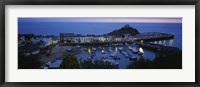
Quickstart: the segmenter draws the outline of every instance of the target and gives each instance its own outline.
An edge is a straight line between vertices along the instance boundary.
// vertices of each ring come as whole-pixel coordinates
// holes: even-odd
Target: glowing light
[[[102,53],[104,53],[104,50],[102,50]]]
[[[89,55],[91,52],[90,47],[88,50]]]
[[[104,42],[105,40],[105,38],[104,37],[100,37],[99,40],[99,41]]]
[[[144,53],[143,49],[140,47],[139,50],[140,52]]]
[[[143,43],[143,40],[141,40],[141,43]]]

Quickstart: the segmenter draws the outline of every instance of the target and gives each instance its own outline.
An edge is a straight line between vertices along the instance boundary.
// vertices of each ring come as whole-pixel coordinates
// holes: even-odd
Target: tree
[[[81,67],[84,69],[116,69],[119,67],[113,64],[111,64],[111,62],[100,60],[102,59],[96,59],[94,60],[90,59],[86,59],[88,60],[83,60],[85,61],[81,62]]]
[[[139,60],[133,61],[132,60],[132,64],[131,62],[127,67],[127,69],[146,69],[155,68],[153,66],[153,62],[149,60],[143,58],[143,57],[141,58],[137,59]]]
[[[71,53],[67,55],[63,60],[63,61],[60,66],[61,69],[79,69],[80,67],[80,65],[77,59],[74,54]]]

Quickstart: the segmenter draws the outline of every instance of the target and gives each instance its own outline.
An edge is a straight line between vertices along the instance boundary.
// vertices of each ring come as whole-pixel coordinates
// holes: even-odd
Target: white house
[[[42,45],[40,47],[44,48],[52,44],[53,42],[52,38],[42,38],[41,41],[42,41]]]

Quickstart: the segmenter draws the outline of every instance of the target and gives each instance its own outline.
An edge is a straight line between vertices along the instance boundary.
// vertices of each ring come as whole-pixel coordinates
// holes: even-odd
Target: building
[[[42,38],[41,41],[42,41],[42,45],[39,47],[44,48],[52,44],[53,44],[53,42],[52,38]]]
[[[85,43],[100,42],[107,42],[112,41],[113,42],[122,41],[122,37],[109,36],[101,35],[96,35],[92,34],[84,35],[79,34],[75,35],[74,33],[60,33],[60,42],[63,43]]]
[[[72,43],[74,40],[75,34],[73,33],[60,33],[60,42],[63,43]]]

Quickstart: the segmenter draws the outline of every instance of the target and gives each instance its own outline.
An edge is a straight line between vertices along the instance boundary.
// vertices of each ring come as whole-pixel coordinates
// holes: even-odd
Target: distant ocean
[[[38,35],[52,35],[59,36],[59,33],[66,33],[85,34],[95,34],[99,35],[108,33],[114,30],[119,29],[127,24],[128,24],[132,27],[137,29],[140,32],[159,32],[173,34],[175,35],[174,41],[173,42],[174,46],[181,48],[182,48],[182,24],[180,23],[104,23],[96,22],[98,23],[92,22],[94,23],[88,22],[18,22],[18,33],[21,34],[25,34],[32,33]]]

